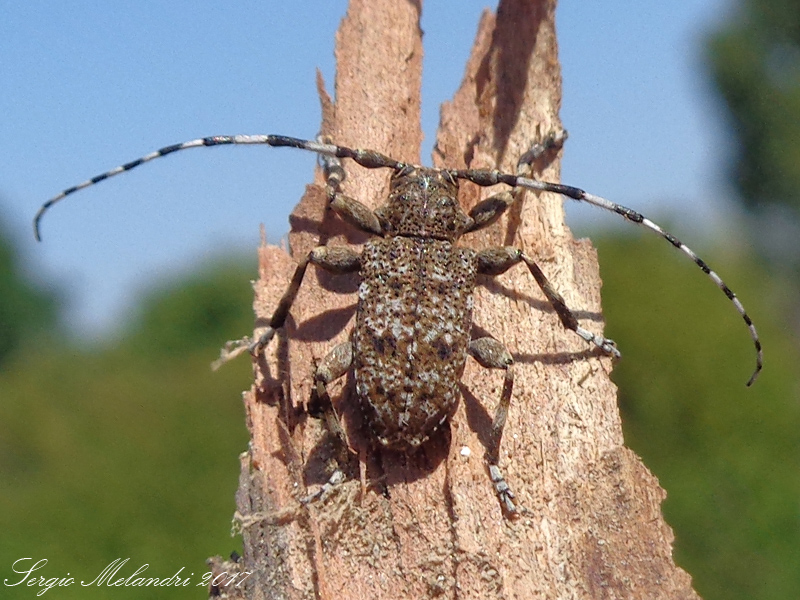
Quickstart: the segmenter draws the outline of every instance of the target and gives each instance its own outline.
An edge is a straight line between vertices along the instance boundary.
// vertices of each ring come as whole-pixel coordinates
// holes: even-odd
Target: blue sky
[[[61,190],[164,145],[212,134],[275,133],[312,138],[319,128],[319,106],[315,91],[315,69],[319,67],[332,87],[334,33],[347,7],[343,0],[208,2],[63,2],[31,0],[6,4],[0,24],[0,144],[0,211],[35,279],[67,289],[72,330],[90,335],[109,330],[133,305],[136,292],[233,247],[248,252],[256,246],[261,222],[274,242],[287,230],[287,216],[311,175],[315,157],[298,152],[261,148],[195,149],[148,165],[72,197],[54,209],[43,223],[43,244],[34,243],[29,222],[41,203]],[[732,14],[731,0],[686,0],[680,3],[562,0],[557,19],[564,84],[562,119],[570,133],[564,157],[563,180],[683,227],[677,233],[702,247],[705,234],[723,235],[733,206],[723,179],[727,141],[720,112],[702,72],[702,35]],[[429,157],[441,102],[452,95],[460,81],[482,9],[495,3],[463,0],[428,2],[423,16],[424,42],[423,126],[426,136],[423,157]],[[570,208],[570,221],[580,232],[614,224],[614,215]]]

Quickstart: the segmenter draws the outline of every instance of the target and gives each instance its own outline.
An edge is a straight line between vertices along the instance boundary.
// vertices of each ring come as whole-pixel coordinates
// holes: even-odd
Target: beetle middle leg
[[[283,327],[299,290],[309,264],[314,264],[334,274],[346,274],[356,272],[360,269],[360,255],[350,248],[341,246],[317,246],[309,252],[306,256],[297,266],[289,285],[284,293],[270,319],[266,330],[256,339],[245,338],[228,343],[221,352],[219,359],[212,364],[212,368],[216,369],[223,364],[248,351],[255,356],[261,353],[273,338],[277,330]]]
[[[594,334],[581,327],[576,316],[567,306],[563,298],[555,289],[537,264],[521,250],[516,248],[508,247],[496,247],[484,249],[478,253],[478,270],[479,274],[496,275],[501,274],[520,262],[524,262],[558,316],[563,326],[567,329],[571,330],[588,342],[592,343],[605,352],[616,357],[621,356],[614,341],[600,335]]]

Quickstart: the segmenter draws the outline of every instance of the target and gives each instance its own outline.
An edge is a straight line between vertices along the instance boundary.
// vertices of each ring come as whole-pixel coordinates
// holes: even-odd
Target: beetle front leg
[[[485,337],[470,341],[468,348],[469,354],[475,358],[482,367],[493,369],[505,369],[505,375],[503,387],[492,425],[489,442],[485,456],[491,480],[506,515],[510,517],[516,516],[517,510],[513,501],[514,495],[504,478],[499,467],[500,444],[510,404],[513,387],[514,374],[513,367],[513,358],[506,348],[498,341],[490,337]]]
[[[517,199],[516,195],[509,192],[502,192],[491,196],[480,202],[470,211],[469,216],[473,219],[473,223],[464,232],[471,232],[485,228],[496,222]],[[568,133],[564,130],[552,133],[540,143],[535,144],[525,153],[520,158],[517,165],[517,175],[525,175],[537,160],[550,151],[560,149],[566,139]],[[478,174],[479,170],[467,171],[462,174],[466,179],[470,179],[469,174]]]
[[[482,229],[491,225],[496,222],[515,201],[515,197],[509,192],[501,192],[487,198],[476,205],[470,210],[469,215],[473,222],[466,230],[465,233],[471,232]]]
[[[341,193],[341,184],[345,178],[346,174],[338,158],[324,155],[320,159],[326,180],[326,192],[329,206],[346,221],[363,231],[377,235],[383,235],[384,231],[378,218],[372,210],[362,203]]]

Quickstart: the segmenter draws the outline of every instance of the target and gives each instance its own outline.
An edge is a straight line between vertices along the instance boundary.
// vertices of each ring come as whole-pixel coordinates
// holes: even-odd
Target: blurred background
[[[265,148],[224,148],[181,153],[92,188],[56,206],[43,222],[43,244],[34,245],[30,222],[39,205],[58,191],[164,145],[211,134],[276,133],[313,138],[320,122],[314,79],[318,67],[332,89],[334,32],[347,7],[345,0],[296,3],[140,2],[133,4],[33,1],[5,6],[0,29],[0,393],[0,578],[13,582],[12,562],[24,557],[49,559],[44,576],[91,579],[115,558],[130,558],[130,565],[151,564],[146,575],[166,577],[181,569],[197,583],[207,557],[239,549],[240,541],[229,536],[240,453],[248,443],[239,393],[249,386],[250,366],[245,359],[212,374],[208,367],[222,342],[252,329],[250,280],[255,278],[259,223],[274,242],[287,232],[287,215],[312,174],[313,155]],[[570,133],[564,155],[563,180],[637,209],[668,228],[708,261],[737,293],[757,324],[765,349],[765,371],[752,389],[744,388],[755,359],[747,330],[731,305],[697,268],[662,241],[603,213],[569,206],[569,222],[577,236],[590,236],[599,248],[607,335],[617,340],[625,355],[612,376],[619,386],[626,440],[669,491],[663,510],[676,535],[675,557],[705,599],[800,598],[800,293],[800,3],[780,0],[688,0],[680,5],[613,0],[599,4],[562,0],[557,19],[564,83],[563,121]],[[425,5],[424,160],[430,155],[440,104],[457,89],[485,1],[463,1]],[[62,598],[106,597],[99,588],[73,586],[50,592]],[[171,597],[205,597],[203,589],[183,588],[164,592]],[[32,598],[31,588],[4,587],[2,597]],[[142,598],[141,589],[114,589],[115,598]]]

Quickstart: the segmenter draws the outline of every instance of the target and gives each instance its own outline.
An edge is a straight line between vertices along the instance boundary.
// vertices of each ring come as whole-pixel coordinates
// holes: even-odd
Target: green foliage
[[[774,206],[788,206],[800,217],[800,4],[794,0],[741,0],[738,18],[728,23],[708,39],[707,56],[711,76],[728,112],[733,127],[736,149],[730,177],[737,186],[746,205],[752,209]]]
[[[669,493],[663,510],[676,535],[675,558],[692,575],[696,589],[705,600],[796,598],[800,589],[800,382],[797,375],[800,354],[774,301],[785,294],[785,286],[768,278],[762,265],[727,254],[701,252],[737,292],[758,327],[765,349],[765,370],[751,389],[744,385],[754,365],[754,352],[746,327],[726,297],[681,255],[671,255],[664,242],[650,237],[595,239],[599,248],[607,335],[616,340],[624,356],[612,374],[619,387],[626,443],[639,453]]]
[[[142,354],[159,358],[165,355],[178,355],[202,348],[219,348],[220,342],[252,331],[253,319],[252,311],[241,308],[251,306],[253,294],[251,282],[257,274],[256,265],[240,259],[230,259],[215,261],[187,277],[177,285],[173,283],[155,288],[147,293],[142,300],[142,306],[127,328],[128,333],[126,342]]]
[[[41,290],[24,276],[20,259],[0,222],[0,369],[15,351],[38,334],[55,326],[57,317],[55,296],[51,293]]]
[[[665,508],[679,532],[685,527],[687,534],[678,537],[678,556],[698,567],[691,570],[705,598],[788,598],[800,595],[800,427],[797,372],[798,344],[787,330],[792,319],[773,317],[771,323],[759,315],[770,313],[766,298],[780,298],[784,316],[796,313],[796,293],[789,281],[779,286],[763,277],[753,264],[738,280],[759,286],[742,293],[764,339],[767,368],[753,390],[716,389],[685,374],[692,365],[676,356],[672,364],[682,363],[670,388],[677,394],[671,405],[664,397],[666,389],[644,390],[621,368],[628,408],[633,414],[627,429],[634,444],[642,443],[666,487],[692,501],[670,500]],[[741,0],[738,16],[710,37],[706,49],[712,78],[728,112],[736,146],[729,176],[747,207],[766,220],[758,241],[795,279],[800,259],[800,94],[800,4],[790,0]],[[675,447],[661,440],[645,441],[654,414],[677,426],[683,438]],[[706,335],[694,343],[714,343],[727,350],[740,347],[726,330],[713,330],[711,323],[703,324]],[[710,381],[721,382],[721,359],[708,362]]]
[[[240,550],[241,541],[229,537],[238,477],[238,454],[246,448],[247,440],[240,395],[253,381],[249,360],[239,360],[212,374],[209,367],[223,341],[252,331],[252,297],[248,282],[254,270],[230,261],[223,268],[218,265],[151,296],[138,321],[141,325],[122,338],[116,336],[107,347],[90,351],[67,346],[38,350],[29,347],[0,378],[0,532],[0,578],[12,581],[11,563],[20,558],[49,559],[42,575],[92,581],[112,560],[131,558],[119,575],[130,576],[140,565],[149,564],[145,576],[168,577],[180,570],[196,586],[207,569],[204,561],[208,556]],[[61,598],[194,598],[206,596],[203,587],[171,588],[167,590],[83,587],[78,583],[46,593]],[[3,586],[3,598],[33,598],[37,589]]]

